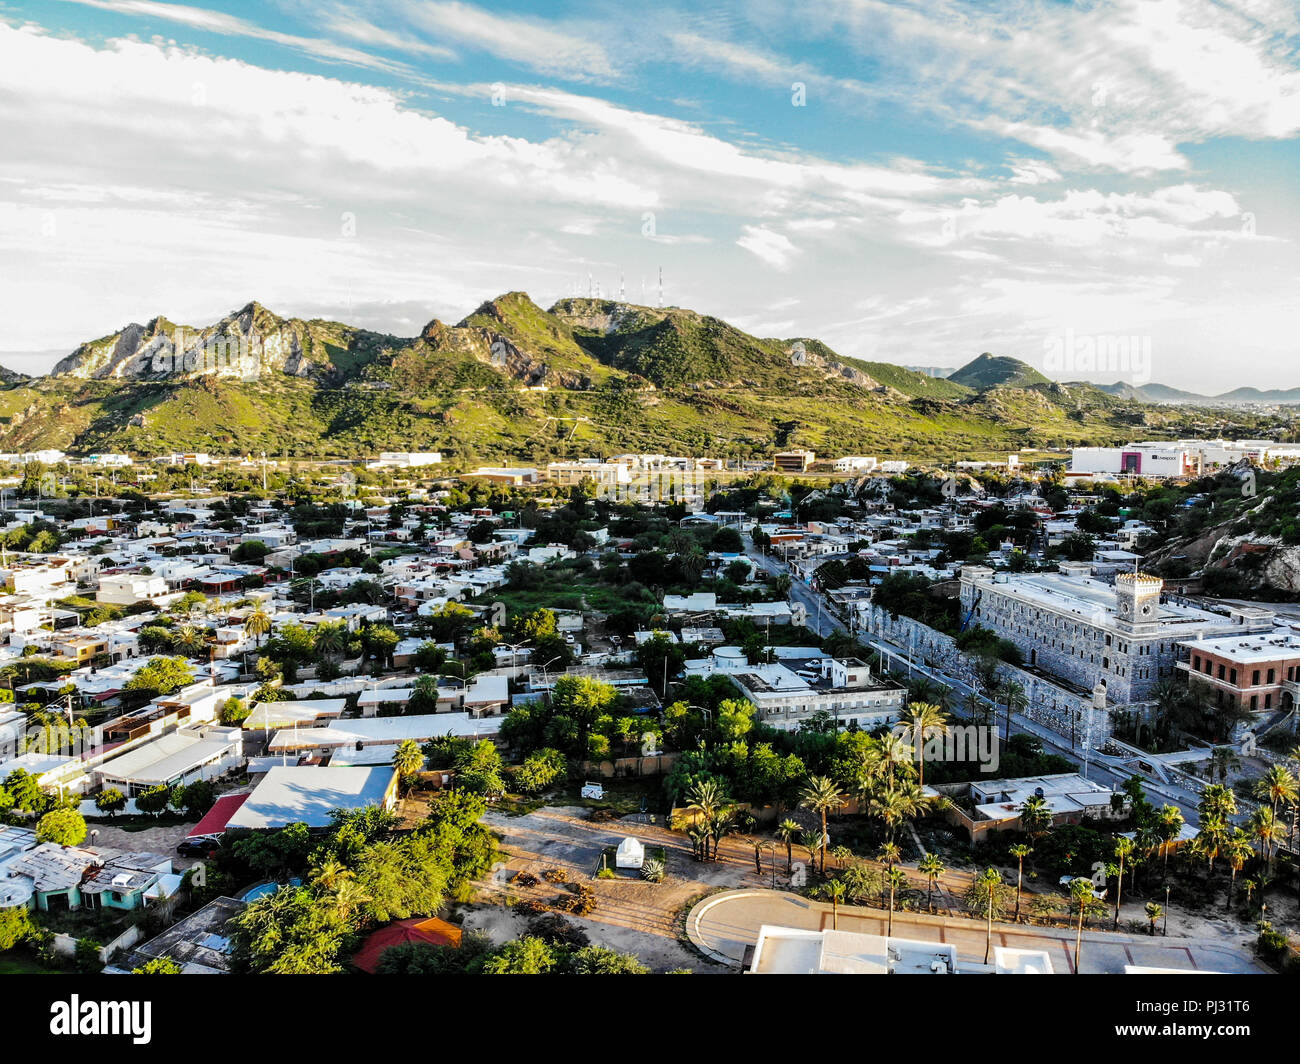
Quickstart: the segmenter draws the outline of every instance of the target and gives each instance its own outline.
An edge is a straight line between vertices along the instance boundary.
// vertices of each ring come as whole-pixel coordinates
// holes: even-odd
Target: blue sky
[[[830,0],[810,6],[756,2],[711,5],[473,4],[452,0],[184,5],[138,0],[0,3],[0,348],[13,367],[33,371],[81,341],[157,315],[203,325],[254,298],[283,314],[327,316],[410,336],[434,316],[455,322],[491,295],[522,288],[541,304],[592,290],[654,304],[660,268],[667,302],[723,317],[764,336],[818,336],[844,354],[914,365],[957,366],[986,349],[1042,366],[1057,337],[1140,337],[1151,363],[1053,373],[1063,378],[1153,380],[1197,390],[1300,385],[1296,185],[1300,180],[1300,12],[1290,0],[1109,0],[1095,3]]]

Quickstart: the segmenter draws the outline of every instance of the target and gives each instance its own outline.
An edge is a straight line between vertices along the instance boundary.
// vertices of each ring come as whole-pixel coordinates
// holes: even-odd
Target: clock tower
[[[1155,635],[1159,628],[1159,606],[1163,583],[1159,577],[1133,572],[1118,575],[1115,583],[1117,621],[1121,629],[1135,636]]]

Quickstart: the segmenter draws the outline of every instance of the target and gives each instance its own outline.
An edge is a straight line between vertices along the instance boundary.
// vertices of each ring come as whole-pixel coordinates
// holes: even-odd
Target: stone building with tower
[[[1274,611],[1256,607],[1233,608],[1222,614],[1172,600],[1164,595],[1161,578],[1136,572],[1118,574],[1113,584],[1093,577],[1089,563],[1064,563],[1058,573],[1006,574],[976,564],[962,567],[960,586],[962,629],[979,625],[1017,644],[1028,667],[1063,680],[1085,692],[1104,688],[1106,702],[1112,706],[1146,700],[1160,682],[1174,675],[1179,659],[1188,655],[1180,643],[1217,637],[1268,632],[1273,629]]]

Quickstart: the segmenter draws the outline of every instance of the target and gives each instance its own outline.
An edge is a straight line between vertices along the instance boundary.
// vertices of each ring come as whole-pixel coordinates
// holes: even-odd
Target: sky
[[[544,308],[563,296],[594,294],[652,305],[662,301],[720,317],[762,337],[819,337],[841,354],[914,366],[957,367],[984,351],[1018,357],[1060,379],[1155,381],[1195,391],[1300,386],[1300,6],[1292,0],[1006,0],[821,0],[817,3],[617,3],[475,4],[453,0],[274,0],[194,6],[145,0],[0,0],[0,363],[37,373],[81,342],[157,316],[200,327],[255,299],[282,315],[327,317],[409,337],[434,318],[454,323],[497,294],[522,289]],[[1090,348],[1112,352],[1099,368],[1085,361]],[[1132,358],[1114,359],[1116,337],[1131,343]]]

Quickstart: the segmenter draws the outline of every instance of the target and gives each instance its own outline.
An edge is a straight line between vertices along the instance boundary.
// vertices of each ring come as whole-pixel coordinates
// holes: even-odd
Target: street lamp
[[[1166,903],[1163,915],[1163,936],[1167,938],[1167,929],[1170,895],[1171,887],[1167,883],[1165,887],[1166,899]]]

